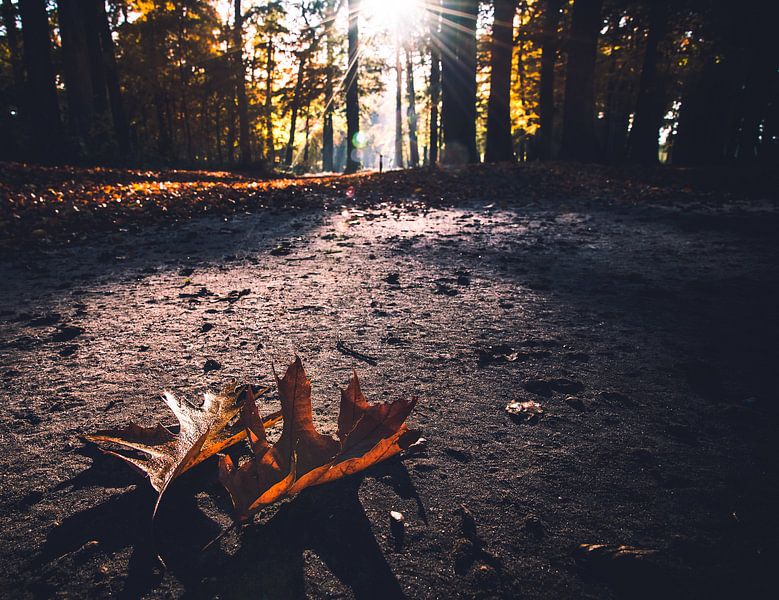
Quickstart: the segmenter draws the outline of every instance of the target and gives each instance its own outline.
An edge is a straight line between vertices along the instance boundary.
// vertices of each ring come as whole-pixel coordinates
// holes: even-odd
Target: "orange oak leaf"
[[[155,512],[162,496],[171,481],[189,469],[247,436],[247,430],[242,424],[230,425],[245,404],[251,403],[254,407],[254,396],[250,386],[231,386],[216,394],[207,393],[201,406],[182,401],[166,391],[163,398],[179,422],[179,432],[175,433],[160,424],[153,427],[145,427],[132,423],[123,428],[104,430],[85,436],[89,441],[113,444],[120,447],[122,451],[103,448],[103,452],[119,457],[141,472],[147,475],[153,488],[159,492]],[[281,412],[270,415],[264,422],[264,427],[270,427],[281,419]]]
[[[294,495],[307,487],[318,485],[361,471],[410,447],[419,437],[419,432],[408,429],[404,422],[417,402],[416,398],[398,400],[391,403],[369,404],[362,393],[356,373],[342,392],[338,424],[338,439],[318,433],[313,424],[311,398],[311,384],[306,375],[300,358],[296,357],[282,378],[277,380],[284,426],[280,437],[273,446],[268,442],[263,425],[252,402],[245,403],[240,418],[246,428],[253,457],[237,466],[229,456],[220,456],[220,479],[230,493],[238,519],[244,521],[262,507],[282,498]]]

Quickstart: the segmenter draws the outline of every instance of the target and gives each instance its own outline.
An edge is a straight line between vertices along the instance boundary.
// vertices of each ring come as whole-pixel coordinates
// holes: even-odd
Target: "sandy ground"
[[[767,597],[778,554],[777,344],[779,329],[779,213],[775,204],[757,201],[704,204],[693,202],[624,206],[609,199],[496,202],[478,195],[447,209],[405,204],[278,210],[202,218],[173,227],[103,234],[80,245],[8,254],[0,264],[0,472],[0,593],[3,597],[438,598]],[[333,431],[339,390],[356,366],[369,401],[416,395],[422,399],[409,421],[430,441],[425,452],[379,465],[363,475],[311,490],[259,514],[256,524],[201,551],[230,522],[229,499],[216,481],[213,460],[192,471],[170,490],[152,533],[149,520],[155,496],[147,483],[118,461],[84,446],[78,436],[102,427],[172,420],[158,394],[168,389],[194,400],[230,380],[271,382],[271,363],[283,366],[299,353],[314,385],[315,419],[322,429]],[[530,423],[513,419],[504,409],[509,402],[538,401],[545,413]],[[656,553],[582,552],[580,544],[627,545]],[[370,364],[337,351],[337,341],[376,360]],[[406,527],[391,527],[391,510],[403,512]],[[206,360],[218,361],[220,368],[204,373]]]

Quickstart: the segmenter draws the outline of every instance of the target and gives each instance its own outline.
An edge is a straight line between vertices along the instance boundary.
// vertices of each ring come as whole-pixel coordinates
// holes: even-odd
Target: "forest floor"
[[[10,598],[86,597],[163,598],[458,598],[769,597],[779,554],[779,368],[779,202],[765,174],[741,171],[624,170],[554,165],[477,167],[455,172],[412,172],[262,182],[227,174],[45,169],[0,164],[0,280],[0,596]],[[216,480],[213,460],[191,471],[171,488],[150,531],[154,494],[148,483],[117,460],[84,445],[79,436],[107,426],[172,420],[158,394],[167,389],[193,400],[229,381],[271,381],[271,364],[284,365],[300,354],[313,382],[315,421],[324,428],[336,418],[338,393],[356,367],[368,400],[421,397],[409,421],[429,441],[425,451],[383,463],[358,476],[309,490],[261,513],[254,524],[201,549],[231,523],[228,497]],[[516,420],[504,408],[513,400],[538,402],[545,412],[531,421]],[[338,342],[374,359],[371,364],[339,351]],[[405,528],[392,527],[389,511],[404,513]]]

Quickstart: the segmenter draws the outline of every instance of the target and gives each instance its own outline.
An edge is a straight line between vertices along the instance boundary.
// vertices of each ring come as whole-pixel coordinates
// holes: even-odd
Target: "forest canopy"
[[[541,159],[564,159],[586,162],[696,165],[726,162],[775,162],[777,157],[777,58],[772,9],[754,0],[736,5],[712,0],[494,0],[486,3],[473,0],[199,0],[3,0],[0,39],[0,160],[64,164],[255,169],[299,173]]]

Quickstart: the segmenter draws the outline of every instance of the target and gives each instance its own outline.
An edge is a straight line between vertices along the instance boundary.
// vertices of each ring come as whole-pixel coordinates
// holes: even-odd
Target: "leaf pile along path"
[[[273,207],[327,207],[343,204],[358,206],[387,201],[417,202],[435,206],[449,205],[475,197],[493,202],[527,202],[536,200],[569,199],[590,200],[613,199],[624,204],[686,199],[690,202],[717,200],[726,192],[734,196],[766,197],[779,184],[776,173],[751,170],[620,169],[609,167],[530,163],[519,165],[479,165],[447,170],[429,169],[292,178],[257,179],[236,173],[201,171],[148,171],[125,169],[28,166],[16,163],[0,163],[0,251],[22,245],[48,246],[53,243],[70,243],[85,239],[101,231],[121,231],[151,223],[171,224],[210,214],[224,215]]]

